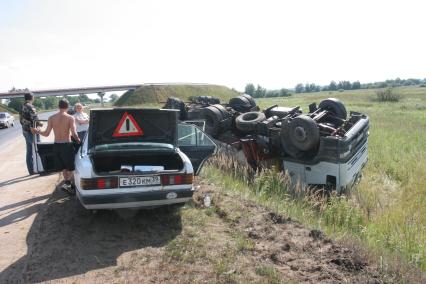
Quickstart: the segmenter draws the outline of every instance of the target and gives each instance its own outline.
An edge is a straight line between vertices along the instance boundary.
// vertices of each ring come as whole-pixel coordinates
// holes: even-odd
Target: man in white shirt
[[[76,103],[75,106],[75,114],[73,115],[75,119],[77,132],[78,136],[82,142],[89,126],[89,116],[85,113],[83,111],[83,107],[80,103]]]

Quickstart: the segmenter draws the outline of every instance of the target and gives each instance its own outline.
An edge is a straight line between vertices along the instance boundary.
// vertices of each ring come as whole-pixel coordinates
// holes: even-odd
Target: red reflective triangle
[[[136,121],[132,115],[125,112],[122,117],[115,130],[113,134],[113,137],[118,137],[137,136],[141,136],[145,133],[143,131]]]

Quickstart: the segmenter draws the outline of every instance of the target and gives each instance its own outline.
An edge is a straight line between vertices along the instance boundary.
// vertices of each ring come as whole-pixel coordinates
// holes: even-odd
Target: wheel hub
[[[299,141],[301,142],[305,141],[307,137],[306,132],[304,128],[300,126],[299,126],[294,129],[294,138]]]

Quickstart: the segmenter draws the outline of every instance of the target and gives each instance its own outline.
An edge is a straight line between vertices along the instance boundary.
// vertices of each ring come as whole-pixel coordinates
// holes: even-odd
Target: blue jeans
[[[33,137],[34,137],[32,133],[27,131],[23,131],[23,135],[26,141],[26,163],[28,172],[30,175],[34,174],[33,163],[32,151]],[[38,134],[37,136],[37,142],[41,141],[40,140],[40,138]]]

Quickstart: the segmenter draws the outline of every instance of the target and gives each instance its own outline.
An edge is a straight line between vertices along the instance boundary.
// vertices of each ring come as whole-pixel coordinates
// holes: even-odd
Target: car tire
[[[249,99],[241,95],[230,99],[229,104],[230,107],[239,112],[248,112],[250,111],[252,107],[251,103]]]
[[[343,103],[339,100],[335,98],[327,98],[329,99],[322,100],[319,105],[318,107],[321,109],[327,110],[334,114],[335,116],[344,120],[347,118],[347,111]]]
[[[216,138],[219,133],[220,127],[220,123],[223,119],[223,116],[221,111],[215,107],[211,106],[208,107],[204,108],[203,107],[200,117],[205,120],[205,129],[206,133]]]
[[[318,145],[320,137],[319,129],[315,121],[310,117],[305,115],[301,115],[293,119],[292,119],[289,125],[289,136],[290,140],[294,146],[298,149],[302,151],[307,151],[311,150]]]
[[[266,118],[265,114],[261,112],[247,112],[240,115],[236,118],[236,126],[238,130],[245,132],[251,132],[256,130],[256,125],[261,122],[265,120]]]

